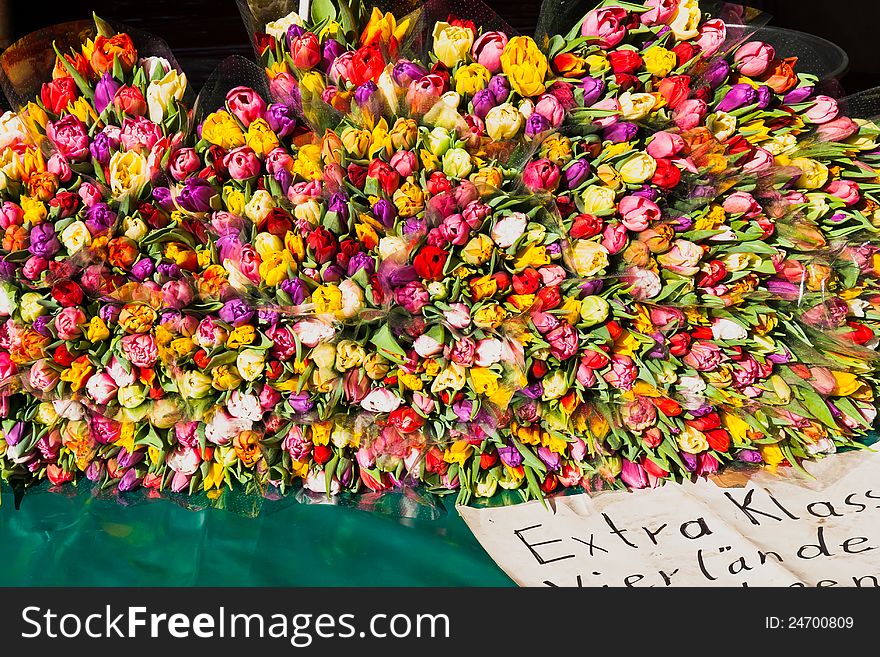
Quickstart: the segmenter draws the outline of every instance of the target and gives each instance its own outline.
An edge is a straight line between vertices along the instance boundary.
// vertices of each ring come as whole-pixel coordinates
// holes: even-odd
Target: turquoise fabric
[[[264,503],[258,516],[212,508],[191,511],[167,500],[138,499],[127,507],[114,499],[98,499],[88,491],[68,487],[55,494],[43,488],[27,491],[19,511],[14,508],[12,491],[4,486],[0,508],[0,585],[9,586],[206,586],[510,586],[514,585],[486,554],[454,510],[435,519],[403,518],[327,504],[302,504],[288,499]]]

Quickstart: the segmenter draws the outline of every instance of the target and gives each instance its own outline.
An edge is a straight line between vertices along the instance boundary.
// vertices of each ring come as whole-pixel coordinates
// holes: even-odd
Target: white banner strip
[[[880,575],[880,452],[860,451],[832,456],[805,466],[815,479],[788,468],[778,473],[758,471],[740,488],[723,488],[710,481],[665,486],[654,490],[576,495],[552,499],[547,509],[538,502],[488,509],[461,507],[457,509],[487,552],[514,581],[523,586],[879,586]]]

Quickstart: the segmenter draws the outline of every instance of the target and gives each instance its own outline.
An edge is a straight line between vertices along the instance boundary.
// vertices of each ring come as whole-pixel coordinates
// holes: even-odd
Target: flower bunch
[[[536,498],[567,487],[640,486],[714,472],[735,460],[778,466],[853,446],[874,422],[875,349],[878,337],[878,126],[843,114],[840,104],[765,43],[730,36],[723,20],[705,17],[694,0],[649,0],[642,6],[607,2],[544,44],[451,15],[415,38],[424,20],[334,6],[332,17],[287,15],[255,35],[270,93],[230,84],[223,103],[195,120],[184,104],[185,78],[166,62],[140,59],[124,33],[100,36],[75,53],[58,53],[55,78],[32,104],[2,118],[3,273],[0,340],[4,471],[62,482],[82,476],[120,487],[193,492],[302,486],[321,493],[383,491],[410,485],[466,500],[505,488]]]

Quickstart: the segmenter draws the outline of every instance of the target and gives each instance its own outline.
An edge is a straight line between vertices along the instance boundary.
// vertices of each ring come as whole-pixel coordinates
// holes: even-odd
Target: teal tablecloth
[[[436,520],[400,518],[337,506],[286,501],[266,503],[257,518],[217,509],[188,510],[166,500],[142,500],[130,506],[95,498],[87,491],[68,488],[61,493],[50,493],[45,488],[28,491],[17,511],[10,488],[3,487],[0,508],[0,585],[23,586],[113,585],[138,586],[263,586],[369,586],[504,586],[513,584],[485,553],[454,510]]]

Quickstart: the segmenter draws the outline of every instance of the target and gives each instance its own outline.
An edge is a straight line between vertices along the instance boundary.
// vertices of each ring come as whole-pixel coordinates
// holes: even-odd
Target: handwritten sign
[[[576,495],[552,499],[547,509],[537,501],[506,507],[478,509],[465,507],[457,509],[487,552],[514,581],[523,586],[627,586],[631,587],[700,586],[880,586],[880,452],[859,451],[836,455],[805,466],[814,479],[788,468],[778,473],[760,471],[749,477],[744,487],[726,488],[709,481],[664,486],[654,490]]]

